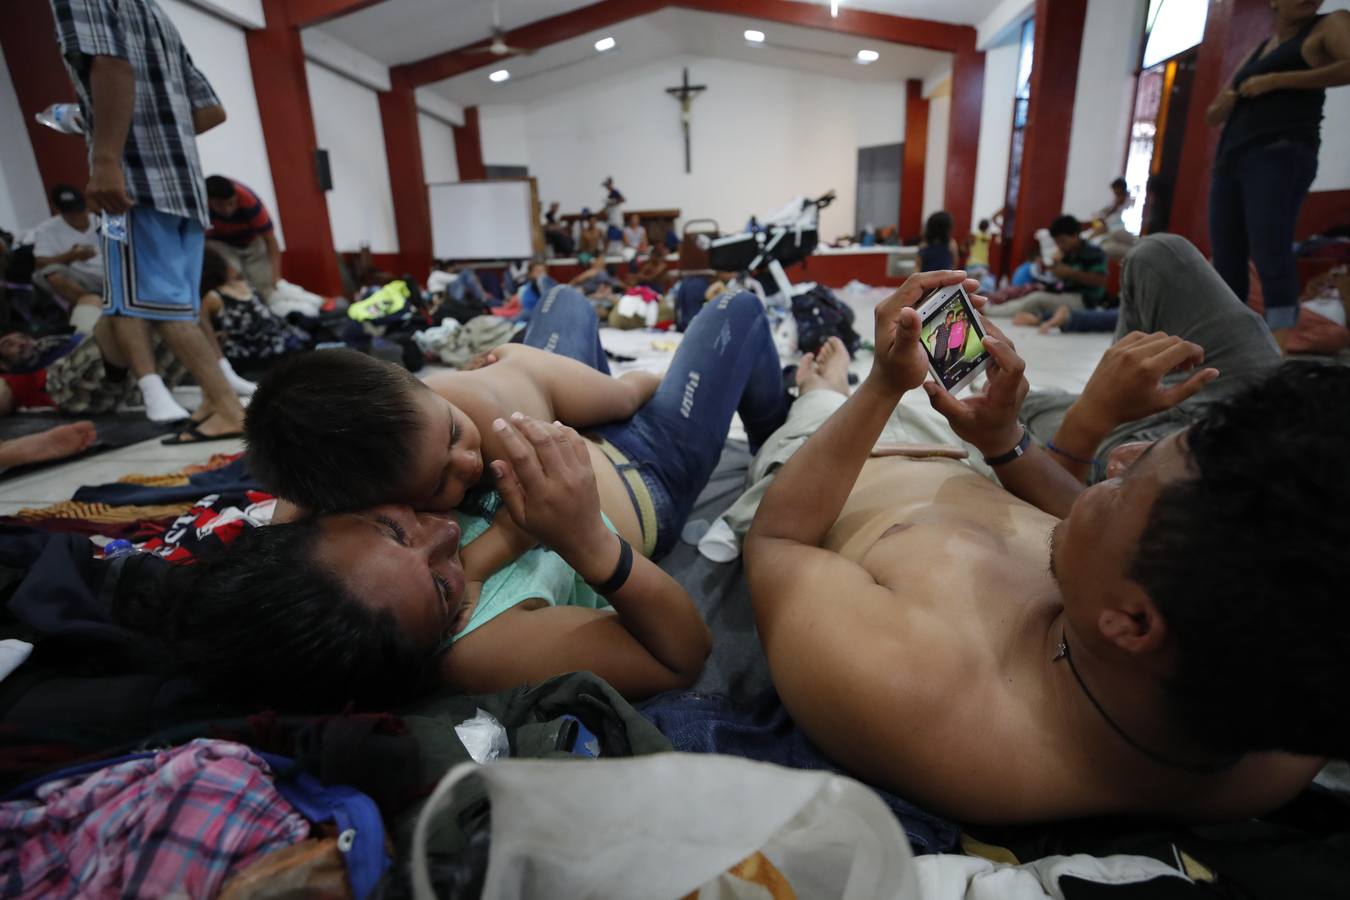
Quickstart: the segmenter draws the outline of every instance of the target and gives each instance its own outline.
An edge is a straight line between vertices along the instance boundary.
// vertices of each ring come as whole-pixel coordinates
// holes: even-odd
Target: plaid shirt
[[[123,158],[126,189],[133,202],[208,225],[210,221],[193,120],[193,111],[220,105],[220,101],[202,73],[195,67],[174,24],[153,0],[50,0],[56,24],[57,36],[92,139],[91,61],[96,55],[126,59],[133,69],[135,85],[134,109]]]
[[[311,826],[275,788],[268,764],[243,744],[199,739],[180,747],[41,785],[35,798],[0,804],[0,884],[6,897],[30,898],[131,897],[213,897],[231,875],[268,854],[308,838]]]

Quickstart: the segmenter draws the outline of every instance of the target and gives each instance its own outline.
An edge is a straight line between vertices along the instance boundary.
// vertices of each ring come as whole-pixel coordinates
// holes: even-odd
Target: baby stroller
[[[712,240],[709,249],[709,267],[719,271],[747,271],[758,274],[766,268],[781,291],[789,297],[793,292],[782,267],[799,262],[811,254],[818,244],[819,211],[831,204],[836,196],[833,190],[817,198],[798,197],[782,208],[761,220],[761,230],[749,231]]]

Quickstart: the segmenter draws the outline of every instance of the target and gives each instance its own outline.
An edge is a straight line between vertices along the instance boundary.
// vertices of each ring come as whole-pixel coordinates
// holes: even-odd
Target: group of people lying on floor
[[[219,692],[280,708],[380,707],[438,685],[485,692],[588,669],[632,699],[693,685],[710,651],[711,636],[686,588],[655,564],[672,549],[739,413],[753,451],[782,464],[756,468],[762,499],[743,546],[751,598],[776,688],[796,722],[828,754],[857,776],[964,821],[1013,822],[1114,813],[1158,813],[1190,819],[1251,816],[1277,807],[1307,786],[1326,758],[1350,750],[1340,711],[1350,640],[1350,612],[1343,600],[1350,523],[1343,467],[1350,368],[1281,362],[1270,332],[1184,239],[1164,234],[1144,239],[1125,263],[1118,337],[1080,395],[1030,391],[1013,342],[986,320],[991,367],[985,391],[959,399],[930,381],[915,304],[931,288],[968,282],[961,271],[917,274],[876,309],[876,356],[870,375],[849,395],[846,351],[833,341],[798,367],[798,398],[789,406],[763,306],[749,293],[719,295],[694,317],[667,374],[610,377],[590,304],[573,287],[555,286],[540,302],[522,343],[498,349],[490,366],[418,380],[402,370],[345,350],[287,359],[263,380],[247,413],[247,446],[253,472],[281,501],[275,523],[245,534],[221,554],[176,571],[157,601],[138,605],[131,624],[171,635],[183,666]],[[942,452],[902,446],[934,432],[924,412],[900,401],[919,387],[951,436]]]

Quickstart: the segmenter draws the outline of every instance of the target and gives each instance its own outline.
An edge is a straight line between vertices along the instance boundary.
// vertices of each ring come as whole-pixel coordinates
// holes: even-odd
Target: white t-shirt
[[[64,253],[77,245],[83,244],[92,247],[96,255],[88,259],[70,263],[71,268],[78,272],[101,277],[103,272],[100,250],[101,242],[99,231],[100,217],[90,213],[88,228],[83,232],[71,226],[59,215],[45,221],[34,228],[23,238],[22,243],[33,244],[35,257],[53,257]]]

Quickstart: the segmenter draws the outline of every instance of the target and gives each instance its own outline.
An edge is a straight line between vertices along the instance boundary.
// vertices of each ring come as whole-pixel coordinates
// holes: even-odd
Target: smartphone
[[[983,344],[985,333],[967,294],[962,285],[953,285],[933,289],[920,302],[917,309],[921,319],[921,341],[928,356],[931,370],[936,380],[953,394],[963,390],[987,367],[991,358]]]

